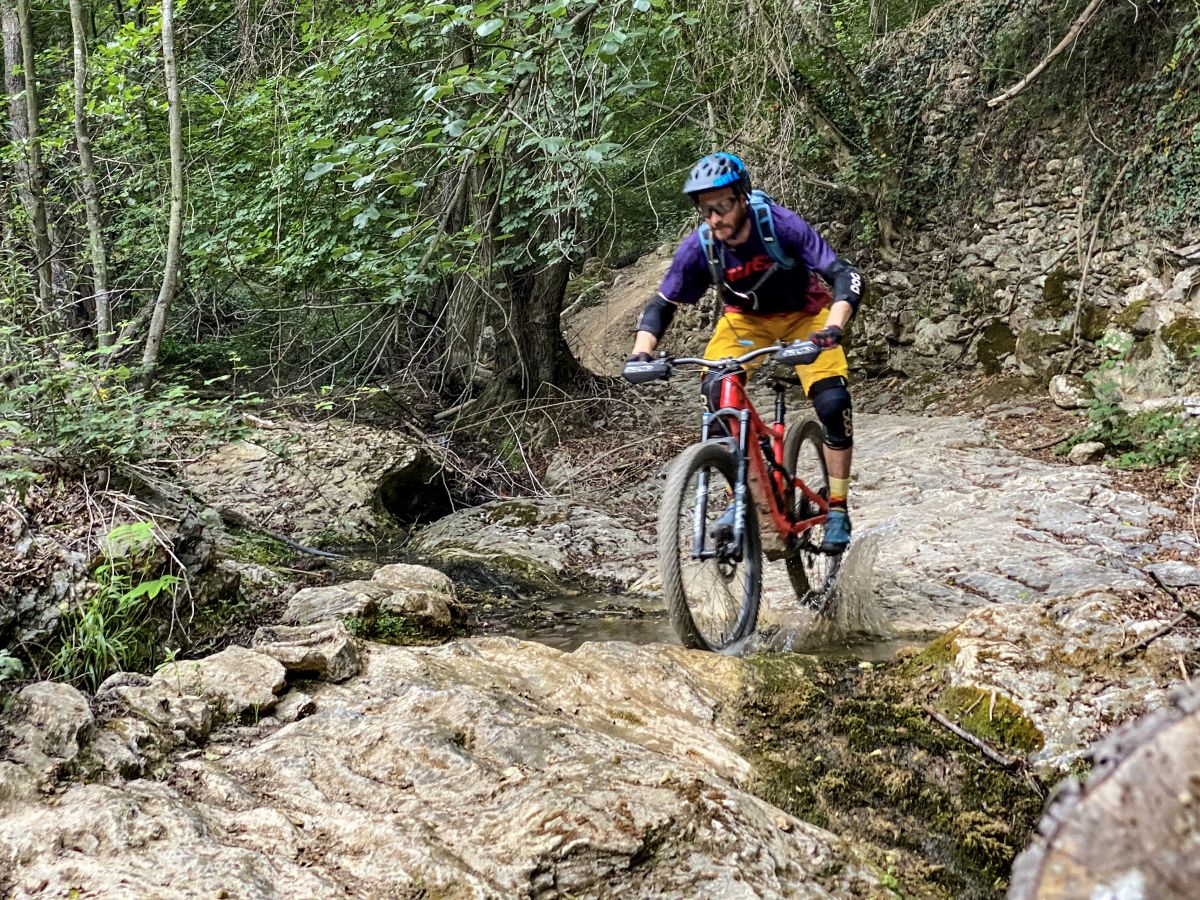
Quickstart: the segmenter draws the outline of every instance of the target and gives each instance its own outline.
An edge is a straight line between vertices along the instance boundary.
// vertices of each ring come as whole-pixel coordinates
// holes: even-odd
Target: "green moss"
[[[502,525],[523,528],[535,527],[541,522],[538,506],[531,502],[519,500],[512,500],[503,502],[487,508],[484,512],[482,519],[488,525]]]
[[[754,671],[736,722],[748,745],[754,769],[753,790],[763,798],[802,819],[844,836],[879,872],[886,872],[912,896],[992,897],[1003,884],[1012,860],[1024,845],[1041,808],[1041,798],[1023,776],[994,767],[958,737],[926,715],[920,705],[930,690],[941,683],[941,670],[953,658],[955,634],[951,631],[905,662],[860,670],[856,661],[840,662],[783,657],[749,661]]]
[[[1065,315],[1073,311],[1076,300],[1068,290],[1067,286],[1072,277],[1063,267],[1059,267],[1047,274],[1043,288],[1043,304],[1048,312],[1057,316]]]
[[[1116,322],[1123,330],[1131,331],[1137,322],[1149,306],[1151,302],[1147,299],[1143,299],[1131,303],[1118,314],[1116,318]]]
[[[946,688],[938,698],[938,706],[967,730],[1000,749],[1024,755],[1040,750],[1044,745],[1044,736],[1011,700],[1001,694],[968,686]]]
[[[1105,307],[1090,305],[1085,305],[1081,311],[1080,320],[1080,334],[1083,339],[1092,342],[1098,341],[1105,333],[1112,318],[1111,311]]]
[[[425,646],[442,643],[452,635],[452,631],[433,627],[388,610],[357,617],[350,617],[343,620],[347,630],[357,637],[385,644],[404,646]]]
[[[976,345],[976,356],[980,364],[988,374],[996,374],[1000,372],[1002,359],[1015,351],[1016,343],[1016,335],[1004,322],[997,320],[986,325]]]
[[[1185,360],[1191,358],[1200,346],[1200,319],[1189,317],[1181,317],[1161,329],[1160,336],[1163,342],[1177,360]]]
[[[230,557],[239,561],[269,566],[282,564],[293,558],[297,554],[283,542],[252,529],[233,528],[229,532],[231,540],[225,549]]]

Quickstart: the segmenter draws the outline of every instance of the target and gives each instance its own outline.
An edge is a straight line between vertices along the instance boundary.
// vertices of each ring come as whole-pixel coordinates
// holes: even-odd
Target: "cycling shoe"
[[[851,541],[851,524],[847,511],[840,508],[831,508],[828,514],[824,529],[824,535],[820,550],[826,553],[842,553]]]

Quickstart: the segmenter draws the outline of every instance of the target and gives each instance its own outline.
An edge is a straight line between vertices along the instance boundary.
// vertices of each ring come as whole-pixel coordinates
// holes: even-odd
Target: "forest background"
[[[1008,159],[1049,134],[1088,161],[1088,210],[1113,202],[1137,206],[1146,231],[1176,238],[1200,222],[1200,12],[1194,0],[1133,3],[1111,0],[754,2],[643,0],[447,3],[121,2],[1,0],[8,140],[0,144],[0,438],[4,482],[20,492],[50,472],[72,476],[119,473],[124,484],[168,471],[174,460],[237,432],[241,404],[287,404],[292,414],[330,415],[372,404],[399,419],[428,425],[439,411],[473,401],[485,407],[554,390],[586,395],[597,387],[562,339],[561,313],[595,265],[616,265],[682,233],[694,221],[678,185],[697,155],[719,146],[742,152],[759,182],[825,225],[838,247],[875,272],[903,257],[912,236],[949,220],[970,223],[989,185],[1020,182]]]

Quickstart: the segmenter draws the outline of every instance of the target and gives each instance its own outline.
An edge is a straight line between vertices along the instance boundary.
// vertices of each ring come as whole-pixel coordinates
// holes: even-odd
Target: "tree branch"
[[[1067,48],[1079,35],[1088,24],[1105,0],[1091,0],[1090,4],[1074,21],[1061,41],[1023,78],[1010,88],[987,102],[989,108],[997,107],[1011,100],[1019,94],[1049,66],[1051,62]]]

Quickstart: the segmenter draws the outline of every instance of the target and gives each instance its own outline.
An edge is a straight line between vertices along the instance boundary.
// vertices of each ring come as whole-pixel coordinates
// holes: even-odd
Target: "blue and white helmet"
[[[683,192],[688,195],[695,201],[700,192],[728,186],[733,188],[736,193],[747,194],[751,191],[751,180],[745,164],[736,156],[725,152],[719,152],[704,157],[694,166],[683,188]]]

